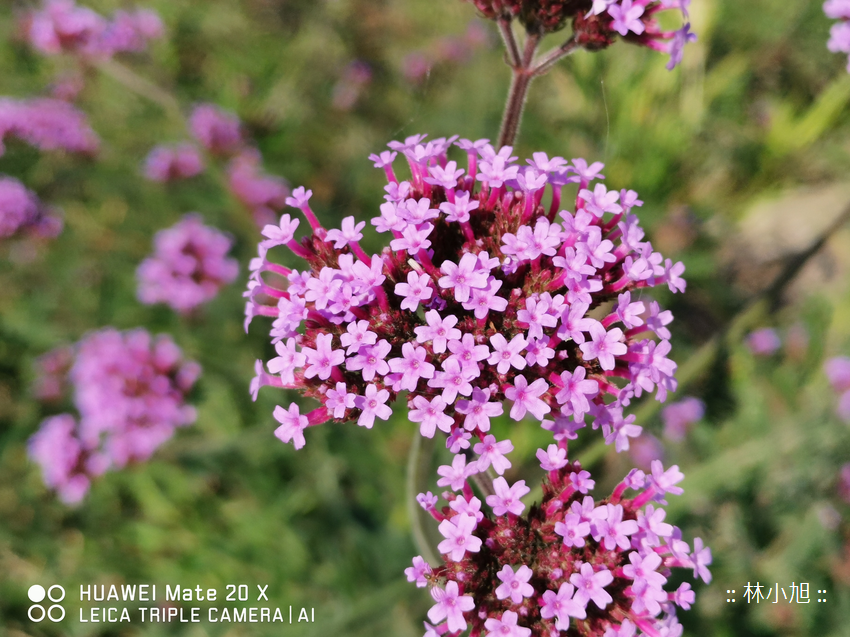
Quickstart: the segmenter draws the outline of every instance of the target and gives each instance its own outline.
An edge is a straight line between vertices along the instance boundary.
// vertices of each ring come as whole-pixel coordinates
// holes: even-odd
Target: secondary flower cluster
[[[26,234],[38,236],[44,238],[53,238],[61,232],[63,224],[61,218],[44,206],[34,193],[17,180],[11,177],[0,175],[0,239]]]
[[[665,283],[672,292],[684,291],[683,264],[664,259],[645,238],[632,209],[642,204],[634,190],[609,191],[601,181],[602,164],[536,154],[522,167],[507,147],[495,150],[484,140],[455,143],[468,156],[466,171],[446,155],[455,138],[427,141],[416,135],[371,158],[388,175],[385,202],[371,224],[392,238],[381,254],[367,255],[359,245],[365,223],[348,216],[340,229],[324,230],[309,204],[311,192],[298,187],[286,203],[301,210],[314,231],[299,242],[293,236],[300,222],[285,213],[278,224],[266,226],[249,283],[246,326],[258,314],[274,318],[271,336],[278,354],[265,369],[259,360],[252,392],[264,385],[293,388],[323,404],[307,416],[295,405],[276,409],[280,439],[304,445],[303,429],[333,418],[371,428],[376,418],[386,420],[398,392],[408,391],[409,418],[430,438],[439,429],[449,435],[448,446],[457,454],[473,436],[483,440],[507,399],[511,418],[518,421],[531,414],[559,439],[575,438],[589,415],[593,428],[601,428],[608,443],[623,451],[641,430],[623,411],[633,397],[654,391],[661,402],[675,386],[675,363],[668,359],[671,315],[652,301],[633,301],[632,292]],[[268,260],[267,251],[283,245],[307,262],[304,270],[290,269]],[[561,210],[562,188],[577,183],[576,211]],[[392,165],[399,152],[409,161],[411,180],[399,180]]]
[[[145,50],[150,40],[161,38],[164,32],[163,24],[156,12],[146,9],[131,11],[117,10],[110,20],[88,8],[77,6],[74,0],[46,0],[40,10],[32,11],[25,19],[25,31],[30,44],[40,52],[47,54],[69,53],[98,58],[107,58],[121,52],[140,52]]]
[[[98,137],[90,127],[85,115],[73,106],[62,100],[45,98],[21,100],[10,98],[0,98],[0,156],[6,151],[3,143],[6,137],[15,137],[41,150],[55,150],[59,149],[79,153],[92,154],[98,149],[99,143]]]
[[[160,145],[151,150],[145,161],[144,170],[145,177],[153,181],[166,182],[193,177],[201,173],[205,167],[200,151],[190,143],[183,143],[175,145]]]
[[[827,44],[828,49],[832,52],[850,54],[850,0],[828,0],[823,4],[823,9],[828,18],[840,20],[831,27],[829,40]],[[850,73],[850,57],[849,55],[847,69]]]
[[[570,21],[577,44],[591,51],[600,50],[613,44],[618,36],[628,42],[644,46],[670,55],[669,70],[681,62],[684,45],[697,39],[690,29],[688,8],[691,0],[468,0],[486,17],[495,20],[507,20],[518,19],[529,33],[546,33],[560,30]],[[679,30],[670,31],[662,29],[655,17],[660,11],[671,10],[680,10],[685,22]]]
[[[765,327],[756,330],[748,334],[744,342],[746,347],[756,356],[770,356],[776,353],[782,347],[782,342],[778,333],[772,328]]]
[[[235,279],[238,273],[238,262],[226,256],[232,246],[232,239],[214,228],[204,225],[200,216],[196,214],[189,214],[172,227],[158,232],[154,239],[154,254],[141,263],[137,271],[139,300],[144,304],[166,303],[177,312],[186,313],[215,298],[221,288]]]
[[[669,405],[662,410],[661,415],[664,427],[663,433],[665,438],[675,441],[680,441],[684,439],[691,425],[701,420],[705,414],[705,404],[696,397],[687,397],[680,401]]]
[[[846,422],[850,423],[850,358],[846,357],[834,357],[826,362],[825,369],[828,378],[835,392],[840,395],[836,408],[836,412],[839,417]]]
[[[665,471],[660,461],[654,461],[650,476],[633,469],[608,498],[596,502],[589,493],[595,485],[589,473],[567,459],[566,445],[552,445],[537,452],[545,471],[542,501],[524,514],[525,506],[519,499],[529,491],[522,480],[509,487],[504,478],[497,478],[493,484],[495,493],[485,497],[485,508],[464,479],[450,485],[453,491],[442,494],[449,505],[436,509],[437,497],[429,493],[420,495],[419,502],[438,522],[444,540],[438,547],[445,563],[435,567],[417,556],[406,572],[408,580],[422,587],[429,585],[436,604],[429,610],[426,637],[458,635],[469,628],[471,637],[548,637],[563,634],[599,637],[632,637],[638,631],[651,636],[681,636],[674,606],[689,609],[696,596],[686,582],[673,591],[664,590],[673,567],[692,569],[694,576],[710,582],[711,551],[697,538],[691,551],[678,528],[665,522],[665,510],[657,506],[667,493],[682,494],[682,489],[676,485],[683,477],[676,465]],[[629,489],[639,492],[632,498],[623,497]]]
[[[154,338],[143,328],[121,333],[111,327],[88,335],[74,347],[75,358],[69,373],[69,380],[74,389],[74,401],[79,413],[79,422],[69,413],[47,418],[29,441],[29,456],[41,466],[45,484],[56,491],[63,501],[70,504],[80,501],[85,495],[92,479],[109,469],[147,460],[159,446],[172,436],[175,428],[191,424],[196,417],[194,408],[185,404],[185,397],[199,376],[200,368],[196,363],[185,361],[180,350],[170,337],[162,335]]]

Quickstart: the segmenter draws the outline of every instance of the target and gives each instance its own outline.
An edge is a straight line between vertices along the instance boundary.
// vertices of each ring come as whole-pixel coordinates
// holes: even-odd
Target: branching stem
[[[541,34],[529,33],[526,38],[522,53],[521,54],[509,19],[503,18],[498,21],[499,28],[507,50],[507,59],[512,71],[512,78],[499,135],[497,148],[514,145],[520,128],[524,108],[530,86],[534,78],[547,72],[560,60],[580,48],[574,36],[570,37],[564,44],[539,57],[535,57],[541,38]]]

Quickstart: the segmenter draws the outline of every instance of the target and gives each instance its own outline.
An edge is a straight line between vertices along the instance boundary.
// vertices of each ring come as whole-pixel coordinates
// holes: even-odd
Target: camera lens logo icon
[[[28,597],[33,604],[29,607],[28,614],[29,619],[34,622],[41,622],[46,617],[53,622],[59,622],[63,620],[65,616],[65,611],[64,607],[58,604],[65,598],[65,591],[63,587],[59,585],[52,585],[47,590],[39,584],[34,584],[28,590]],[[50,601],[54,603],[45,610],[44,606],[40,603],[46,598]]]

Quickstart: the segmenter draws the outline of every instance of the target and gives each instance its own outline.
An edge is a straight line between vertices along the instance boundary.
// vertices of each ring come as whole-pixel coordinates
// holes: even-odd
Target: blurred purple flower
[[[189,118],[189,129],[194,138],[206,149],[213,154],[226,156],[231,155],[240,150],[243,144],[243,140],[240,121],[236,116],[215,105],[206,103],[195,106]]]
[[[850,0],[827,0],[823,5],[823,10],[828,18],[840,20],[831,27],[827,48],[832,52],[850,54]],[[847,71],[850,72],[850,56],[848,59]]]
[[[197,148],[191,144],[184,143],[172,146],[160,145],[151,150],[145,161],[144,170],[145,177],[153,181],[166,182],[193,177],[201,173],[204,168],[203,158]]]
[[[53,238],[61,232],[62,226],[62,219],[42,204],[33,192],[29,190],[16,179],[0,175],[0,239],[23,234],[35,235],[44,238]]]
[[[746,347],[756,356],[770,356],[777,352],[781,346],[781,340],[777,332],[771,328],[762,328],[750,333],[746,338],[745,343]]]
[[[697,422],[703,418],[705,413],[705,404],[700,400],[694,397],[687,397],[682,400],[671,404],[664,408],[661,413],[661,417],[664,425],[664,437],[677,442],[684,439],[691,425]]]
[[[643,470],[648,471],[653,461],[664,459],[664,447],[660,440],[648,432],[644,431],[641,435],[630,441],[629,454],[635,466]]]
[[[275,212],[283,208],[291,192],[288,183],[280,177],[263,174],[261,165],[262,159],[258,150],[252,149],[246,149],[231,160],[227,170],[229,187],[238,200],[251,211],[258,225],[262,227],[270,223],[275,223],[277,219]]]
[[[370,65],[363,60],[354,60],[345,67],[340,78],[334,86],[332,96],[332,104],[335,109],[342,111],[348,111],[352,109],[360,98],[363,91],[372,81],[373,73]]]
[[[164,32],[164,27],[157,13],[149,9],[130,11],[118,10],[110,21],[89,8],[77,6],[74,0],[45,0],[41,9],[30,12],[26,18],[25,31],[30,44],[41,53],[52,55],[68,53],[94,57],[109,57],[120,52],[140,52],[145,50],[150,40],[161,38]]]
[[[200,215],[188,214],[174,226],[158,232],[154,240],[154,254],[141,263],[137,271],[139,300],[144,304],[166,303],[177,312],[186,313],[215,298],[221,288],[234,280],[238,273],[238,262],[225,256],[232,246],[232,241],[228,236],[213,228],[203,225]]]
[[[5,137],[10,136],[15,137],[41,150],[48,151],[59,149],[77,153],[92,154],[98,149],[99,143],[98,137],[90,127],[86,116],[73,106],[62,100],[46,98],[37,98],[26,100],[20,100],[9,98],[0,98],[0,156],[4,151],[3,142]]]
[[[45,484],[58,492],[61,499],[69,504],[77,502],[85,495],[91,479],[111,468],[121,468],[129,463],[147,461],[158,447],[172,436],[175,428],[191,424],[196,418],[195,409],[185,404],[185,397],[200,375],[200,368],[196,363],[184,361],[181,351],[168,336],[151,337],[143,328],[122,333],[112,328],[105,328],[82,339],[74,348],[75,359],[68,376],[74,389],[74,401],[80,416],[79,423],[68,413],[46,419],[29,443],[30,457],[41,466]]]

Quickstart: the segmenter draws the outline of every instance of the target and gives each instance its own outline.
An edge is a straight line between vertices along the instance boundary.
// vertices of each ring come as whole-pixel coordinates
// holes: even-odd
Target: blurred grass
[[[17,177],[65,212],[66,232],[26,263],[7,246],[0,261],[0,635],[369,635],[418,636],[430,599],[401,576],[413,553],[404,481],[412,428],[401,415],[369,432],[350,425],[317,427],[300,453],[273,439],[272,406],[295,398],[265,388],[255,405],[246,392],[255,360],[272,356],[260,319],[245,336],[239,285],[232,286],[192,321],[135,302],[135,267],[149,253],[153,233],[192,209],[238,238],[234,252],[245,268],[255,251],[255,239],[213,173],[168,188],[146,183],[139,166],[153,144],[185,138],[180,116],[92,69],[80,101],[104,141],[98,161],[43,153],[12,143],[0,161],[0,171]],[[517,150],[604,160],[609,184],[637,189],[646,203],[639,213],[655,245],[688,265],[688,294],[657,297],[674,312],[674,357],[687,370],[687,361],[747,304],[750,290],[722,251],[739,237],[738,224],[761,195],[845,181],[850,167],[849,81],[842,59],[824,49],[829,25],[817,2],[695,0],[691,20],[701,40],[688,48],[682,69],[668,74],[661,55],[621,44],[599,54],[577,53],[533,85]],[[169,37],[145,54],[121,62],[175,97],[185,111],[195,101],[212,101],[239,112],[271,171],[314,190],[315,207],[331,227],[347,214],[371,218],[381,201],[383,177],[365,158],[390,140],[419,133],[495,138],[509,77],[489,24],[493,46],[477,50],[465,64],[440,64],[419,84],[404,79],[401,60],[410,52],[432,50],[440,36],[463,33],[474,12],[462,2],[411,3],[400,0],[151,0],[168,25]],[[782,329],[803,324],[810,340],[801,353],[789,347],[770,360],[756,360],[732,337],[688,390],[707,400],[708,416],[683,444],[668,445],[666,463],[678,463],[686,474],[686,496],[670,499],[670,516],[690,537],[701,535],[715,553],[714,583],[698,586],[698,604],[682,617],[688,635],[850,635],[850,531],[847,508],[835,497],[835,471],[850,458],[849,430],[832,416],[833,397],[820,370],[824,356],[850,352],[850,304],[846,232],[829,245],[819,280],[759,319]],[[166,331],[205,368],[197,398],[200,417],[145,465],[105,475],[77,510],[58,505],[25,455],[25,442],[48,412],[28,395],[34,357],[103,325]],[[26,588],[33,582],[60,582],[69,590],[82,583],[159,582],[219,588],[229,583],[269,584],[270,605],[316,607],[317,623],[308,627],[261,625],[158,625],[32,624],[26,620]],[[36,57],[15,36],[15,7],[0,6],[0,74],[3,94],[20,97],[42,93],[69,61]],[[785,586],[800,580],[830,591],[828,604],[727,605],[725,591],[755,580]],[[374,78],[351,111],[334,109],[333,88],[352,59],[370,64]],[[535,480],[534,449],[546,441],[546,432],[503,422],[493,427],[500,437],[510,436],[525,463],[510,476]],[[627,470],[628,458],[603,455],[593,463],[601,494]],[[573,453],[588,453],[596,439],[581,437]],[[805,208],[796,223],[808,225],[821,211]],[[103,0],[89,5],[107,13],[123,2]],[[644,407],[648,427],[658,433],[658,420]],[[370,233],[363,246],[376,251],[382,244]]]

